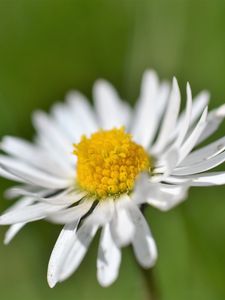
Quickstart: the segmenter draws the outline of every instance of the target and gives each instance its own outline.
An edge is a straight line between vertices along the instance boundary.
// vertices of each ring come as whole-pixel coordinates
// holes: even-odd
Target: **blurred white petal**
[[[75,222],[70,224],[65,225],[60,234],[52,251],[48,266],[48,272],[47,277],[50,288],[54,287],[57,282],[58,282],[61,270],[69,252],[70,251],[75,239],[77,226],[79,221],[79,220]]]
[[[135,255],[139,263],[142,267],[147,268],[151,267],[155,264],[157,257],[157,250],[156,245],[148,226],[146,221],[144,217],[140,211],[139,208],[134,205],[133,205],[129,207],[129,213],[130,215],[135,228],[135,233],[132,240],[132,243]]]
[[[19,159],[11,158],[7,156],[0,155],[0,170],[1,168],[7,172],[11,173],[11,174],[20,178],[25,182],[35,185],[44,187],[45,188],[52,188],[52,189],[56,188],[60,189],[61,188],[65,188],[69,186],[70,182],[69,178],[65,179],[66,178],[59,178],[40,170],[20,161]]]
[[[115,127],[128,126],[130,119],[130,110],[128,104],[121,101],[115,89],[111,84],[104,80],[98,80],[94,86],[93,92],[96,110],[100,120],[100,124],[103,129],[111,129]]]
[[[176,79],[174,77],[172,85],[172,89],[170,95],[168,104],[162,123],[157,139],[151,150],[152,153],[155,154],[160,153],[164,148],[169,140],[170,136],[172,133],[174,129],[176,124],[180,106],[180,92],[178,84]]]
[[[208,109],[206,108],[203,112],[203,113],[199,121],[196,126],[188,137],[187,139],[181,147],[180,150],[179,161],[177,162],[181,162],[190,152],[195,146],[197,141],[198,141],[199,137],[202,133],[205,127],[206,123],[205,123],[207,115]]]
[[[121,252],[117,245],[116,244],[113,239],[110,230],[108,222],[103,228],[102,231],[101,236],[98,253],[97,264],[97,274],[98,280],[101,285],[105,287],[110,285],[117,279],[121,260]]]
[[[137,143],[139,143],[145,147],[148,147],[149,144],[155,131],[155,126],[157,117],[158,117],[156,112],[158,99],[159,85],[157,76],[154,71],[146,71],[143,76],[141,90],[140,99],[139,99],[135,108],[134,121],[133,119],[132,125],[131,132],[134,139]]]

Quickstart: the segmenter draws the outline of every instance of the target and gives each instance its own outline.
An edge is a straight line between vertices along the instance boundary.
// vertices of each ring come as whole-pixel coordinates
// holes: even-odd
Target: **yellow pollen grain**
[[[135,179],[141,172],[149,170],[150,166],[150,159],[143,147],[132,141],[132,136],[125,132],[124,128],[115,128],[111,130],[101,130],[91,135],[90,138],[83,136],[78,144],[74,144],[74,153],[77,157],[77,180],[80,187],[91,194],[95,194],[98,198],[102,198],[113,195],[118,195],[122,193],[126,193],[132,190],[134,186]]]

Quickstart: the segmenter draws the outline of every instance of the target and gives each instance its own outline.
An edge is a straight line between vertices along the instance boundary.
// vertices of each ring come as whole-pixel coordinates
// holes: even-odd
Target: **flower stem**
[[[140,267],[141,268],[141,272],[144,279],[147,293],[147,300],[160,300],[159,295],[158,289],[157,288],[154,276],[153,271],[152,269],[144,269]]]

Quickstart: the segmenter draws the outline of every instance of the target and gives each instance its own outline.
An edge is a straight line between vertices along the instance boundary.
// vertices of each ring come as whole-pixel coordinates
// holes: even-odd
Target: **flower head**
[[[33,116],[33,123],[37,131],[34,144],[14,137],[4,137],[1,143],[1,148],[7,155],[0,155],[0,175],[21,184],[6,191],[6,196],[10,198],[17,197],[21,198],[0,217],[0,225],[11,225],[6,234],[5,243],[8,243],[25,224],[37,220],[44,219],[64,225],[50,257],[48,269],[48,282],[51,287],[69,277],[79,266],[96,232],[101,228],[101,234],[97,262],[97,276],[101,285],[106,286],[112,283],[117,278],[121,259],[121,247],[132,244],[137,259],[142,267],[152,267],[157,259],[157,249],[150,230],[140,208],[143,203],[147,203],[161,210],[168,210],[186,198],[189,187],[225,184],[225,172],[205,172],[217,166],[225,161],[225,137],[193,151],[199,144],[216,131],[225,115],[225,105],[208,113],[207,108],[209,97],[208,93],[204,91],[197,95],[193,101],[189,84],[187,84],[187,98],[185,110],[180,113],[180,93],[176,79],[173,79],[172,85],[166,82],[160,83],[156,74],[152,71],[147,71],[144,75],[139,99],[134,109],[120,99],[113,87],[105,81],[98,81],[94,87],[94,108],[92,108],[86,98],[77,92],[70,93],[65,103],[58,103],[53,106],[50,115],[36,111]]]

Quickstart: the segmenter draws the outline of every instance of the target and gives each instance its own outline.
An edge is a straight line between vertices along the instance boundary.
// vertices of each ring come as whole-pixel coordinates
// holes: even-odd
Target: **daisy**
[[[65,103],[58,103],[54,105],[49,115],[37,110],[33,115],[33,123],[37,133],[33,143],[14,137],[4,137],[0,145],[5,154],[0,155],[0,176],[21,183],[5,192],[8,198],[19,198],[19,200],[0,217],[0,225],[11,225],[5,235],[5,244],[9,243],[19,230],[30,222],[42,219],[64,225],[53,249],[48,266],[48,284],[52,287],[68,278],[78,268],[98,230],[101,230],[97,260],[97,279],[102,286],[108,286],[117,279],[121,258],[121,247],[131,244],[138,262],[144,268],[152,267],[157,259],[157,249],[150,230],[140,208],[144,202],[164,211],[173,207],[186,198],[189,187],[225,184],[225,172],[204,172],[214,168],[225,161],[225,137],[200,148],[192,150],[216,131],[225,115],[224,105],[208,113],[207,108],[209,94],[205,91],[198,94],[193,101],[190,87],[187,83],[187,98],[185,110],[180,112],[180,93],[177,80],[173,79],[172,84],[165,82],[160,83],[154,71],[146,71],[143,77],[140,96],[134,109],[121,100],[114,88],[108,82],[101,80],[96,82],[93,89],[94,109],[84,96],[77,92],[69,93]]]

